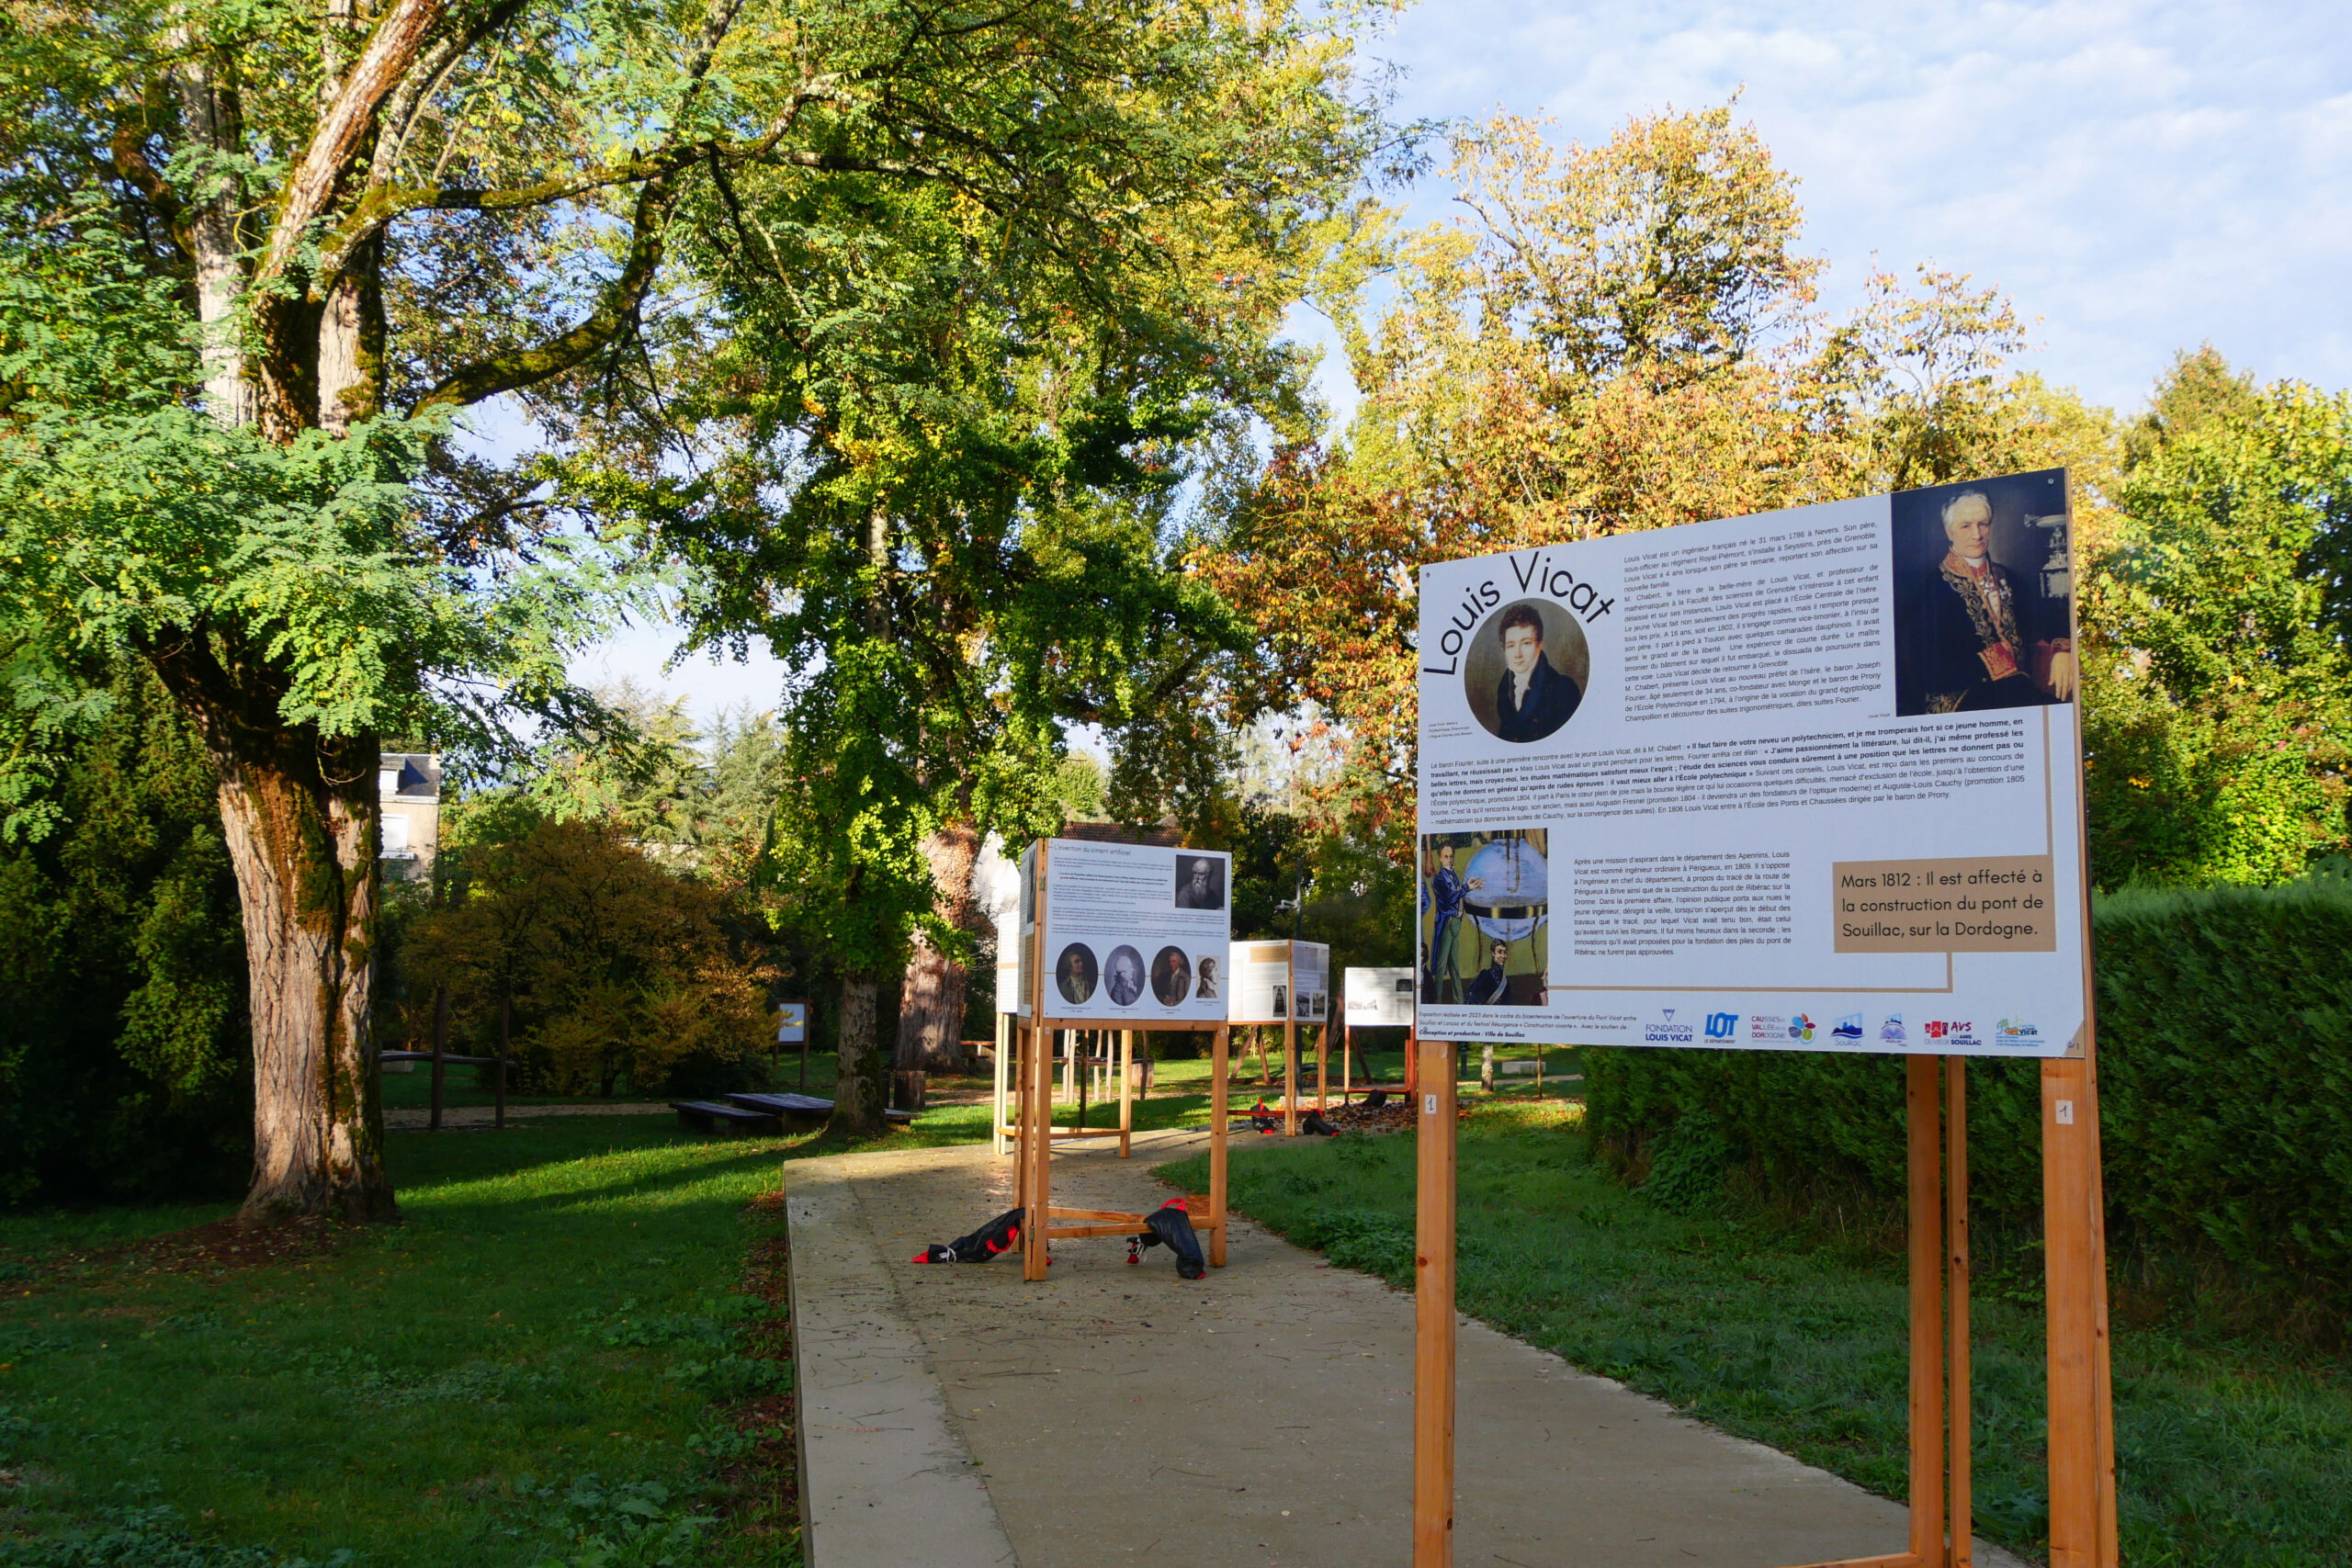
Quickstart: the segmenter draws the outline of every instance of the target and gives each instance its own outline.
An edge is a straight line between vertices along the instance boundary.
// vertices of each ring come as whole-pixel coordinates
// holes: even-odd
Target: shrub
[[[554,1092],[614,1094],[624,1080],[638,1092],[718,1092],[763,1080],[768,1039],[763,990],[772,974],[758,955],[738,951],[725,926],[725,895],[713,885],[664,870],[607,823],[537,821],[513,839],[469,851],[466,881],[454,906],[416,917],[404,935],[401,961],[410,981],[411,1007],[426,1006],[435,986],[448,987],[456,1025],[470,1033],[484,1055],[495,1048],[503,1017],[510,1032],[510,1086]]]
[[[2352,884],[2323,878],[2279,887],[2123,893],[2101,898],[2095,908],[2099,1073],[2106,1194],[2118,1249],[2218,1261],[2240,1287],[2267,1297],[2352,1310]],[[1679,1130],[1702,1115],[1764,1193],[1801,1207],[1860,1191],[1893,1203],[1904,1191],[1903,1067],[1893,1056],[1692,1050],[1589,1049],[1584,1055],[1590,1122],[1599,1155],[1627,1180],[1643,1174],[1681,1194],[1678,1148],[1701,1141]],[[1971,1203],[1981,1219],[2026,1233],[2038,1229],[2041,1199],[2039,1064],[1976,1058],[1970,1073]]]

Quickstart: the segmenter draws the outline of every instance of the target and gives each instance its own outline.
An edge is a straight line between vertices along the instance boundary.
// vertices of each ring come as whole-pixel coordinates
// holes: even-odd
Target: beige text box
[[[2053,860],[2045,855],[1917,859],[1834,863],[1832,869],[1836,953],[2055,952]]]

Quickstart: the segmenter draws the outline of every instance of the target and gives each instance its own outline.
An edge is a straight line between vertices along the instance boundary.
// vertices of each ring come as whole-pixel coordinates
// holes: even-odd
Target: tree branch
[[[396,6],[379,22],[340,94],[321,120],[285,187],[275,224],[255,280],[265,280],[282,275],[311,225],[326,210],[353,162],[379,107],[400,85],[447,11],[448,0],[398,0]]]
[[[501,393],[537,384],[573,368],[615,341],[632,322],[657,274],[663,253],[666,224],[676,197],[673,173],[650,180],[640,191],[635,209],[629,251],[620,275],[609,285],[596,310],[569,331],[543,344],[489,356],[453,373],[423,397],[410,412],[412,416],[434,407],[466,407]]]

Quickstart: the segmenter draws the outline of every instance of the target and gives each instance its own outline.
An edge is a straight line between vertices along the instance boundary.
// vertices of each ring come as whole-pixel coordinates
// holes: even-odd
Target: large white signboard
[[[1232,943],[1230,968],[1234,982],[1230,1018],[1235,1022],[1268,1023],[1294,1021],[1310,1025],[1329,1021],[1329,945],[1304,942],[1267,941]]]
[[[1437,1039],[2030,1055],[2065,1055],[2085,1019],[2084,877],[2065,474],[2050,471],[1450,562],[1424,569],[1419,587],[1419,1029]]]
[[[1219,1021],[1227,1017],[1225,988],[1216,971],[1226,957],[1230,934],[1230,856],[1221,852],[1060,839],[1048,841],[1043,894],[1046,1015],[1139,1028],[1170,1021]],[[1035,931],[1035,846],[1023,859],[1024,930]],[[1021,972],[1021,1014],[1030,1013],[1026,964]],[[1200,980],[1205,964],[1209,981],[1205,993]]]
[[[1415,1022],[1416,972],[1410,967],[1351,967],[1344,970],[1344,1021],[1351,1028],[1409,1027]]]

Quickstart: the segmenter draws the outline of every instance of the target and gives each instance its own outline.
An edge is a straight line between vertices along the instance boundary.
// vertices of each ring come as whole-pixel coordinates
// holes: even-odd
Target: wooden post
[[[1120,1089],[1119,1102],[1119,1155],[1122,1159],[1129,1157],[1132,1128],[1132,1074],[1134,1030],[1120,1031],[1120,1054],[1118,1068]]]
[[[1285,1062],[1285,1077],[1283,1089],[1284,1134],[1295,1137],[1297,1134],[1299,1059],[1297,1047],[1296,998],[1294,991],[1283,1025],[1283,1040]]]
[[[1013,1113],[1013,1149],[1016,1166],[1016,1207],[1023,1211],[1025,1270],[1025,1233],[1028,1201],[1030,1113],[1029,1080],[1031,1073],[1030,1025],[1016,1016],[1013,1022],[1018,1076],[1011,1079],[1010,1099]]]
[[[1215,1031],[1213,1041],[1211,1170],[1210,1177],[1210,1206],[1213,1229],[1209,1260],[1213,1267],[1225,1267],[1227,1249],[1226,1212],[1228,1094],[1227,1075],[1229,1029],[1220,1024]]]
[[[1000,1011],[996,1013],[996,1042],[993,1066],[991,1140],[993,1154],[1001,1157],[1006,1151],[1007,1144],[1005,1132],[1010,1066],[1010,1041],[1014,1032],[1007,1023],[1012,1015]]]
[[[1343,1016],[1341,1023],[1342,1087],[1343,1105],[1351,1105],[1351,1068],[1352,1028]]]
[[[1032,1282],[1046,1280],[1049,1259],[1045,1232],[1050,1202],[1050,1111],[1052,1089],[1052,1055],[1043,1002],[1046,960],[1047,844],[1040,840],[1035,845],[1034,914],[1035,923],[1032,953],[1030,1037],[1025,1076],[1028,1080],[1023,1123],[1024,1147],[1022,1154],[1026,1172],[1023,1280]]]
[[[2103,1235],[2103,1200],[2098,1167],[2097,1103],[2086,1021],[2084,1056],[2045,1059],[2041,1070],[2044,1166],[2050,1531],[2050,1568],[2112,1568],[2118,1560],[2113,1521],[2112,1437],[2104,1396],[2109,1387]]]
[[[1416,1324],[1414,1399],[1413,1568],[1452,1568],[1453,1557],[1455,1341],[1454,1285],[1455,1239],[1455,1087],[1451,1043],[1431,1041],[1420,1045],[1417,1153]]]
[[[1973,1568],[1973,1532],[1971,1369],[1969,1314],[1969,1232],[1967,1208],[1966,1107],[1965,1056],[1944,1057],[1945,1105],[1946,1295],[1948,1321],[1949,1469],[1951,1568]]]
[[[1327,1021],[1317,1028],[1317,1100],[1316,1108],[1318,1113],[1326,1110],[1329,1032],[1329,1024]]]
[[[809,1059],[814,1025],[814,1010],[812,1001],[803,1027],[800,1055],[799,1089],[804,1094],[808,1088]]]
[[[1917,1054],[1906,1057],[1910,1336],[1910,1555],[1921,1568],[1943,1568],[1945,1539],[1943,1496],[1945,1461],[1943,1275],[1945,1260],[1941,1234],[1942,1186],[1940,1074],[1937,1057]]]

